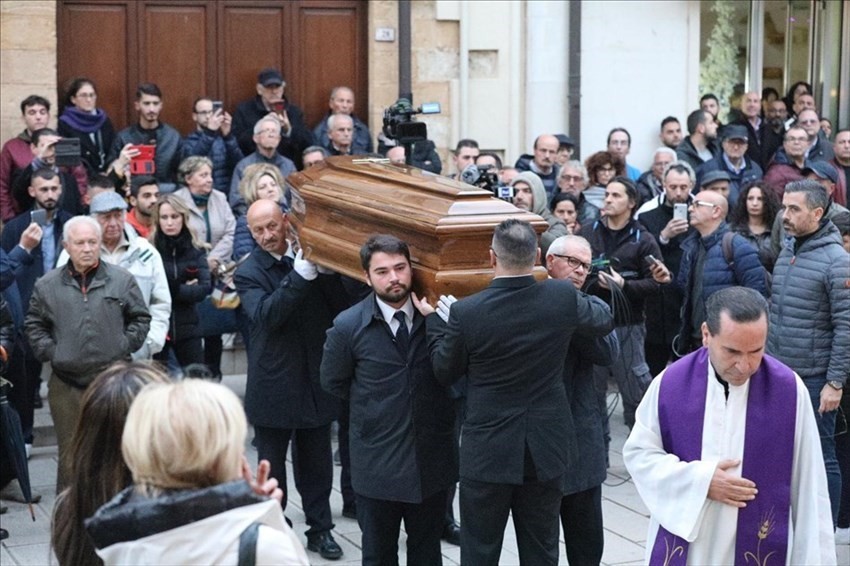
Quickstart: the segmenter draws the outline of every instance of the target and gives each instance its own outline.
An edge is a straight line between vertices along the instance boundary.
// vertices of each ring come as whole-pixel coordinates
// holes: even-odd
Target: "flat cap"
[[[701,188],[705,187],[715,182],[723,180],[724,181],[731,181],[731,178],[728,172],[720,170],[713,170],[715,171],[710,171],[703,176],[700,187]]]
[[[93,198],[90,204],[90,214],[96,214],[110,212],[116,210],[126,211],[128,207],[126,201],[119,194],[112,190],[108,190],[97,195]]]

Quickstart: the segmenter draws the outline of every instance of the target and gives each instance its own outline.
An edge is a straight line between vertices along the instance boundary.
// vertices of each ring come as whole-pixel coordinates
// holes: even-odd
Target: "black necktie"
[[[407,357],[409,345],[409,332],[406,323],[405,315],[404,311],[399,310],[394,314],[394,318],[399,322],[399,327],[395,334],[396,338],[397,344],[402,354]]]

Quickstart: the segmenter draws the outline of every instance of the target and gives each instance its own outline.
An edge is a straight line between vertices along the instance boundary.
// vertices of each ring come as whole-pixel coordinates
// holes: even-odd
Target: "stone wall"
[[[0,5],[0,140],[5,140],[15,135],[23,129],[19,105],[21,100],[31,94],[38,94],[49,99],[52,104],[52,125],[56,123],[57,103],[57,61],[56,0],[1,0]]]
[[[457,21],[437,21],[436,16],[436,1],[417,0],[411,3],[412,18],[411,59],[412,86],[415,105],[420,105],[424,102],[440,102],[442,114],[419,118],[428,124],[429,137],[435,144],[442,160],[444,174],[449,172],[449,149],[452,145],[451,134],[452,111],[450,88],[451,81],[459,76],[459,27]],[[384,109],[395,101],[398,95],[398,3],[394,1],[378,0],[369,3],[369,93],[370,107],[369,126],[375,137],[379,133]],[[392,42],[375,42],[375,32],[378,27],[394,28],[396,40]]]

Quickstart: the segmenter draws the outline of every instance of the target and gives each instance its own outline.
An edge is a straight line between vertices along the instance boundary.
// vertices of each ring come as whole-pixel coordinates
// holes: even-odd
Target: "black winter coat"
[[[594,259],[603,259],[611,261],[610,266],[624,277],[625,283],[622,290],[629,304],[628,313],[618,307],[614,312],[616,326],[644,323],[645,298],[658,292],[659,284],[654,281],[644,258],[650,254],[663,262],[663,257],[654,236],[639,222],[632,220],[622,230],[612,231],[602,219],[590,225],[581,227],[580,234],[589,241]],[[587,292],[600,297],[612,306],[611,292],[598,284],[598,275],[594,272],[587,279],[586,288]]]
[[[320,367],[326,330],[330,327],[336,314],[348,307],[347,296],[338,275],[319,275],[315,280],[307,281],[293,270],[291,259],[284,257],[280,262],[263,249],[256,249],[236,271],[235,282],[245,312],[250,320],[250,343],[245,401],[245,408],[249,421],[256,426],[286,429],[313,428],[329,424],[337,417],[339,401],[322,389],[320,382]]]
[[[321,382],[326,391],[350,402],[350,445],[352,486],[357,494],[377,499],[418,503],[456,483],[458,474],[457,445],[454,439],[454,411],[447,389],[436,381],[431,365],[426,338],[425,320],[415,311],[407,357],[400,351],[372,293],[363,301],[342,313],[328,332],[321,369]]]
[[[198,322],[197,305],[210,293],[211,278],[206,257],[206,252],[193,246],[188,229],[184,226],[183,230],[177,237],[169,237],[157,231],[155,245],[162,258],[172,300],[172,305],[169,330],[169,338],[172,343],[195,337]],[[186,282],[197,278],[197,283],[189,286]]]
[[[248,156],[256,151],[256,145],[253,139],[253,128],[260,119],[269,114],[262,101],[261,97],[258,95],[250,99],[244,101],[238,105],[233,118],[232,132],[236,137],[243,155]],[[282,136],[277,149],[279,153],[293,161],[299,170],[302,168],[302,154],[303,150],[314,144],[313,134],[305,124],[303,112],[299,107],[286,101],[286,113],[291,125],[291,131],[288,137]]]

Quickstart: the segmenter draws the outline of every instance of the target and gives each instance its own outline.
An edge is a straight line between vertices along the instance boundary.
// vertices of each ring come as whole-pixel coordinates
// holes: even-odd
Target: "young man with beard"
[[[442,560],[440,546],[448,488],[457,481],[457,445],[454,440],[454,410],[447,390],[436,381],[430,362],[424,317],[415,309],[411,299],[412,271],[407,243],[389,235],[377,235],[369,238],[360,250],[361,264],[373,293],[337,317],[327,335],[321,369],[321,379],[324,389],[350,404],[350,444],[352,485],[356,494],[357,519],[362,530],[363,565],[397,563],[399,527],[403,519],[407,535],[407,560],[412,564],[440,564]]]
[[[182,139],[179,132],[171,126],[160,121],[160,116],[163,106],[163,96],[158,86],[152,83],[144,83],[138,86],[136,93],[135,109],[138,114],[138,122],[119,132],[114,139],[107,161],[113,163],[112,170],[120,177],[124,177],[125,173],[119,169],[115,163],[129,144],[136,145],[155,145],[155,171],[154,176],[160,184],[160,191],[165,192],[173,192],[176,188],[176,175],[182,152]]]
[[[11,254],[17,246],[27,255],[21,262],[21,269],[16,279],[24,309],[29,303],[36,281],[56,266],[58,257],[62,249],[62,233],[65,222],[71,218],[71,214],[59,208],[58,204],[62,191],[60,176],[52,168],[44,167],[35,170],[31,178],[29,194],[34,200],[32,208],[20,214],[3,227],[0,242],[4,251]],[[42,407],[42,401],[39,393],[42,364],[36,358],[28,343],[25,350],[23,387],[16,387],[11,391],[10,400],[21,416],[26,445],[32,443],[33,409]],[[40,210],[45,212],[45,222],[40,226],[33,222],[32,213]]]
[[[126,223],[130,224],[141,237],[147,238],[151,232],[153,219],[152,218],[152,209],[159,196],[159,191],[158,184],[155,178],[148,176],[137,177],[132,180],[129,201],[132,208],[126,215]]]

